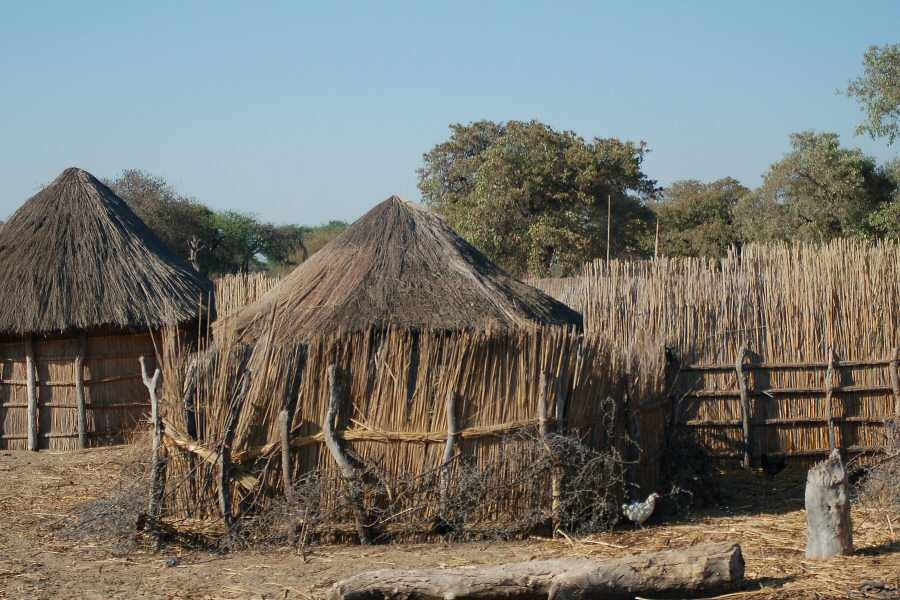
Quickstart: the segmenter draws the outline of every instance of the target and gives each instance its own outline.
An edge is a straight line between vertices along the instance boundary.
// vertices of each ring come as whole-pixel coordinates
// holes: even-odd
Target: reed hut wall
[[[132,432],[145,418],[149,405],[148,393],[142,383],[138,356],[147,356],[149,369],[155,365],[155,350],[150,333],[121,334],[100,333],[79,337],[33,337],[31,342],[34,359],[37,406],[37,433],[38,449],[73,450],[79,448],[79,438],[76,357],[83,351],[81,376],[84,392],[86,446],[91,447],[128,441]],[[27,446],[28,421],[26,339],[0,341],[0,448],[8,450],[24,450]]]
[[[294,480],[315,472],[322,480],[323,507],[336,507],[344,491],[338,469],[323,443],[323,430],[330,394],[327,369],[332,364],[348,378],[348,399],[340,414],[339,434],[353,455],[388,481],[416,481],[433,476],[441,469],[447,434],[446,396],[456,394],[460,432],[457,459],[451,463],[451,487],[460,464],[493,465],[492,486],[504,491],[469,517],[469,525],[496,523],[550,507],[551,482],[525,477],[537,434],[539,397],[543,393],[554,429],[557,404],[565,397],[563,428],[593,448],[625,447],[625,433],[641,420],[627,418],[627,409],[651,404],[662,395],[661,365],[629,376],[630,358],[607,346],[562,328],[538,328],[526,331],[437,333],[381,330],[317,337],[302,345],[258,345],[249,360],[236,345],[220,340],[203,370],[185,370],[186,357],[170,351],[163,354],[166,443],[170,447],[168,509],[175,517],[218,517],[217,461],[229,419],[237,418],[231,449],[235,477],[231,484],[235,512],[256,510],[282,493],[278,413],[291,406],[291,472]],[[655,486],[658,432],[651,406],[647,441],[635,479],[649,487]],[[195,399],[196,436],[188,435],[189,422],[181,399],[186,371],[198,377]],[[426,523],[438,510],[436,499],[410,498],[408,508]],[[247,395],[237,407],[233,403],[245,360],[251,381]],[[616,407],[615,435],[609,440],[605,420],[610,418],[608,397]]]
[[[257,273],[241,273],[218,276],[213,281],[215,292],[215,304],[218,317],[223,318],[235,313],[240,309],[257,301],[279,282],[281,278],[265,273],[255,272]]]
[[[529,282],[583,312],[586,332],[600,332],[623,345],[640,344],[658,353],[667,347],[682,371],[673,389],[677,424],[690,429],[713,456],[726,460],[742,458],[747,447],[755,464],[762,454],[786,455],[793,461],[809,462],[830,451],[829,428],[838,446],[853,454],[868,453],[883,442],[883,421],[900,414],[896,354],[900,339],[900,246],[895,242],[867,243],[842,240],[822,245],[783,244],[747,246],[720,259],[666,258],[650,261],[598,261],[588,265],[579,277]],[[750,436],[745,440],[742,405],[736,365],[744,347],[747,351],[742,372],[747,382]],[[826,378],[831,355],[834,362],[832,375]],[[832,418],[829,427],[829,398]]]

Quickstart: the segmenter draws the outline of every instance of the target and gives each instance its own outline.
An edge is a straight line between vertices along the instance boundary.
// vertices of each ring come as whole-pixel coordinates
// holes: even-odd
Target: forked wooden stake
[[[157,394],[157,390],[161,374],[160,368],[156,368],[152,377],[148,373],[145,358],[142,354],[139,358],[143,383],[148,391],[151,404],[151,422],[153,427],[152,444],[152,458],[153,462],[150,495],[148,506],[148,515],[154,519],[158,519],[161,513],[165,485],[166,467],[166,462],[162,452],[162,440],[163,430],[161,417],[159,411],[159,402]]]
[[[337,421],[341,408],[344,404],[346,392],[343,379],[335,366],[332,362],[326,370],[330,388],[330,399],[323,430],[325,444],[335,462],[339,468],[348,490],[348,496],[355,519],[357,531],[361,544],[367,545],[373,542],[369,528],[368,519],[363,502],[362,483],[356,469],[345,452],[336,434]]]
[[[87,343],[86,334],[82,332],[79,337],[78,348],[74,364],[74,376],[77,411],[78,449],[84,449],[87,445],[87,438],[86,411],[84,387],[84,371],[83,366],[86,353]]]
[[[745,370],[744,369],[744,359],[747,355],[749,351],[746,347],[742,347],[739,352],[735,364],[735,371],[737,379],[740,397],[742,422],[743,445],[744,447],[742,465],[744,469],[750,469],[751,463],[751,455],[752,451],[751,446],[750,409],[749,393]]]
[[[440,509],[445,514],[447,510],[447,502],[449,491],[449,486],[450,464],[453,458],[456,443],[459,433],[459,428],[456,405],[457,399],[457,395],[455,391],[450,391],[447,395],[446,402],[447,424],[447,435],[440,473],[439,487],[440,493]]]

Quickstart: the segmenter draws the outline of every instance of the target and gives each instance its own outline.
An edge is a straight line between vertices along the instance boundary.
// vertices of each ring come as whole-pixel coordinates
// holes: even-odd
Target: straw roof
[[[62,333],[67,331],[106,328],[143,329],[187,321],[196,316],[201,295],[205,298],[212,284],[168,249],[131,210],[121,198],[86,171],[71,167],[40,192],[27,201],[0,230],[0,332],[10,335]]]
[[[339,236],[302,264],[258,301],[236,314],[231,323],[240,331],[261,320],[277,305],[279,336],[305,337],[335,330],[356,331],[369,327],[390,326],[413,329],[444,330],[487,328],[517,328],[536,324],[581,325],[581,314],[538,290],[512,278],[456,233],[442,219],[425,209],[393,196],[373,208]]]

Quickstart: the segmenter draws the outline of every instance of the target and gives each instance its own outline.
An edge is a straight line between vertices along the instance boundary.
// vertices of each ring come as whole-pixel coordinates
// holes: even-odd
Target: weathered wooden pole
[[[143,354],[139,359],[143,384],[148,390],[151,406],[151,421],[153,429],[152,442],[152,471],[150,495],[148,506],[148,515],[154,519],[158,519],[162,511],[162,501],[165,487],[166,463],[162,448],[162,440],[163,430],[159,407],[159,402],[157,390],[161,374],[160,369],[156,368],[151,378],[149,374]]]
[[[288,502],[293,502],[293,486],[290,459],[290,416],[287,409],[282,409],[279,414],[279,427],[281,451],[282,482],[284,487],[285,497]]]
[[[825,404],[828,433],[829,449],[833,451],[836,447],[836,439],[834,423],[833,406],[833,398],[835,386],[833,381],[835,372],[835,358],[833,350],[830,347],[827,352],[828,356],[827,368],[825,376]]]
[[[450,391],[447,395],[445,403],[445,407],[447,419],[447,438],[443,454],[439,478],[440,509],[443,514],[446,514],[449,491],[450,464],[453,458],[459,432],[459,426],[456,407],[457,399],[457,395],[455,391]]]
[[[87,430],[84,379],[84,369],[83,367],[86,354],[87,342],[86,334],[83,331],[79,336],[77,350],[74,363],[74,377],[77,412],[78,448],[83,449],[87,447]]]
[[[551,435],[551,430],[548,417],[547,398],[547,381],[545,372],[541,372],[539,379],[539,385],[537,405],[538,428],[540,437],[544,445],[551,464],[551,507],[553,534],[555,536],[560,524],[561,510],[561,480],[558,465],[558,456]],[[557,411],[561,407],[557,403]]]
[[[327,373],[330,389],[330,398],[323,428],[324,441],[333,459],[339,468],[348,490],[348,498],[355,518],[357,532],[361,544],[367,545],[373,542],[363,499],[362,481],[358,474],[356,469],[346,454],[336,433],[337,423],[341,408],[345,402],[346,390],[343,378],[333,362],[327,368]]]
[[[898,372],[898,368],[900,368],[900,347],[894,347],[892,351],[892,356],[889,367],[890,371],[890,378],[894,401],[894,413],[895,417],[900,418],[900,372]]]
[[[232,462],[231,457],[231,452],[239,416],[249,390],[251,374],[248,368],[244,373],[241,382],[241,387],[230,408],[230,412],[225,425],[225,429],[219,450],[218,465],[218,498],[220,511],[224,522],[229,532],[234,528],[235,522],[232,508],[231,479]]]
[[[853,553],[852,531],[847,476],[838,450],[832,450],[828,459],[815,465],[808,473],[805,491],[805,505],[807,517],[807,540],[806,555],[807,559],[823,559],[839,555],[847,555]]]
[[[742,418],[743,450],[743,456],[742,465],[744,469],[750,469],[752,452],[751,443],[751,411],[747,378],[744,366],[744,359],[750,351],[746,347],[742,347],[739,352],[735,364],[735,371],[737,378],[740,397]]]
[[[27,426],[27,448],[30,452],[38,450],[38,420],[34,346],[33,337],[29,336],[25,339],[26,359]]]

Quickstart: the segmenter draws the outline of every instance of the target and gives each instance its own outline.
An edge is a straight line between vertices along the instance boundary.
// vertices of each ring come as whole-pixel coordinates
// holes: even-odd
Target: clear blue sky
[[[582,135],[647,140],[652,150],[645,170],[664,185],[682,178],[712,179],[732,175],[751,187],[788,148],[788,133],[806,129],[837,131],[845,144],[858,146],[882,160],[896,156],[900,149],[852,135],[861,113],[853,101],[834,92],[861,71],[861,56],[868,45],[900,42],[900,1],[716,2],[379,2],[19,2],[0,0],[0,218],[7,218],[18,205],[67,166],[77,165],[105,178],[133,166],[164,176],[180,190],[216,207],[249,211],[271,221],[314,224],[333,218],[352,219],[393,192],[417,200],[416,173],[423,152],[446,137],[449,122],[535,118]]]

